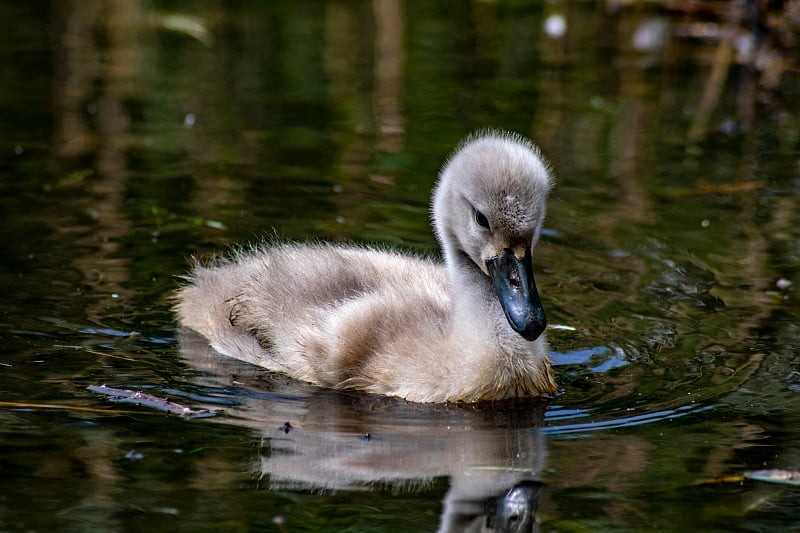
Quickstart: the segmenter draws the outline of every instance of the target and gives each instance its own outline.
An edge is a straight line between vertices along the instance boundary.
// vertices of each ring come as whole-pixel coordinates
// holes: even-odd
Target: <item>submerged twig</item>
[[[753,180],[741,182],[731,183],[707,184],[700,184],[686,188],[675,189],[669,192],[667,196],[675,197],[699,195],[712,194],[732,194],[750,191],[766,187],[767,183],[766,180]]]
[[[108,396],[110,401],[120,403],[130,403],[153,408],[183,417],[191,419],[196,418],[203,418],[216,416],[215,412],[205,409],[195,409],[173,402],[167,398],[163,398],[140,391],[114,388],[104,385],[91,385],[86,388],[90,391]]]
[[[24,402],[4,401],[0,401],[0,407],[5,407],[13,409],[62,410],[95,413],[109,413],[106,409],[69,405],[45,403]],[[115,414],[135,414],[135,411],[116,411]]]

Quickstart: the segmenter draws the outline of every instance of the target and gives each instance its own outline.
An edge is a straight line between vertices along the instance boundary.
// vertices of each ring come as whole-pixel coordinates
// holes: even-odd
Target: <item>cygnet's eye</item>
[[[480,211],[476,210],[475,211],[475,219],[478,225],[482,227],[488,229],[486,230],[490,229],[490,225],[488,220],[485,215],[483,215]]]

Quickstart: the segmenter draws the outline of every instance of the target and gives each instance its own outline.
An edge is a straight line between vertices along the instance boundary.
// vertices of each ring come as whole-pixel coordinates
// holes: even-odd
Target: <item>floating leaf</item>
[[[800,471],[788,469],[766,469],[762,470],[748,471],[744,472],[744,477],[749,479],[773,483],[793,485],[800,485]]]
[[[180,14],[169,14],[163,16],[160,21],[160,26],[165,29],[189,36],[199,41],[208,46],[212,44],[212,37],[204,22],[201,18]]]

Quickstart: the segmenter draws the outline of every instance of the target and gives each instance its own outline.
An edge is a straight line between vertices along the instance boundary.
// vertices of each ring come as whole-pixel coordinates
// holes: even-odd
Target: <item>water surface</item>
[[[797,487],[741,479],[743,472],[766,468],[800,468],[799,222],[800,136],[798,69],[761,72],[748,67],[742,42],[726,56],[727,31],[749,34],[725,13],[688,13],[596,2],[475,2],[457,10],[448,2],[409,5],[398,2],[195,3],[58,2],[42,8],[6,2],[1,9],[0,146],[0,287],[0,529],[11,531],[95,530],[434,531],[519,524],[547,531],[642,530],[787,530],[800,521]],[[325,391],[222,358],[197,339],[177,330],[169,298],[193,256],[206,257],[233,245],[281,237],[393,245],[414,253],[437,254],[426,210],[437,171],[459,139],[482,126],[510,129],[533,138],[552,161],[558,180],[535,261],[561,393],[551,402],[528,401],[472,406],[428,406],[352,393]],[[116,403],[85,388],[101,384],[150,393],[186,405],[220,411],[215,418],[186,420],[143,406]]]

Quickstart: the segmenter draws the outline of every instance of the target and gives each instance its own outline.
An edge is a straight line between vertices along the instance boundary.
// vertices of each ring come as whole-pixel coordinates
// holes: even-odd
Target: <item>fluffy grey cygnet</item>
[[[196,265],[176,297],[176,309],[181,325],[202,334],[216,351],[321,386],[394,396],[417,402],[472,402],[544,395],[557,390],[544,334],[546,323],[532,272],[532,251],[539,238],[553,177],[548,165],[532,142],[508,132],[485,131],[466,137],[443,167],[432,200],[432,219],[444,256],[444,264],[415,256],[381,249],[330,244],[274,244],[238,251],[209,265]]]

